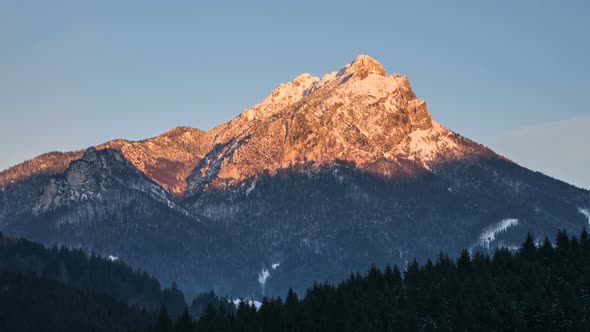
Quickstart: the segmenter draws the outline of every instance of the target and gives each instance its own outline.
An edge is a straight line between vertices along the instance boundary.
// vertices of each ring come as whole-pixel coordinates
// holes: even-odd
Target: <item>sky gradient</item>
[[[151,1],[0,1],[0,170],[47,151],[80,149],[116,138],[141,139],[154,136],[178,125],[207,129],[226,121],[261,101],[280,83],[289,81],[301,73],[308,72],[316,76],[339,69],[359,54],[369,54],[384,65],[387,71],[407,75],[416,94],[427,102],[434,119],[451,129],[492,148],[522,165],[585,188],[590,188],[590,109],[587,98],[590,94],[590,21],[590,5],[585,1],[436,1],[410,2],[378,1],[218,2],[178,1],[170,3]]]

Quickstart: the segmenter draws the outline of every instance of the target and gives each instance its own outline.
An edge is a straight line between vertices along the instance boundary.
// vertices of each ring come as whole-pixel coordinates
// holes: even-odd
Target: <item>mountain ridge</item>
[[[388,76],[381,64],[367,55],[360,55],[350,64],[321,78],[302,73],[289,83],[281,84],[259,104],[244,111],[235,118],[207,131],[186,127],[177,127],[155,137],[137,141],[117,139],[95,146],[99,149],[116,148],[142,173],[177,198],[181,198],[200,187],[194,183],[211,181],[213,186],[225,185],[261,174],[267,167],[271,172],[311,161],[321,164],[339,160],[353,162],[363,169],[363,164],[380,161],[395,167],[395,159],[400,156],[417,162],[420,166],[428,168],[431,161],[443,154],[460,154],[458,143],[464,146],[470,145],[469,154],[495,154],[491,150],[471,141],[466,141],[432,119],[424,101],[418,99],[412,90],[407,77],[396,74]],[[52,158],[42,155],[27,162],[39,166],[27,171],[26,165],[20,164],[0,173],[0,186],[4,187],[14,181],[33,174],[63,172],[69,163],[81,157],[82,151],[51,154]],[[260,135],[256,148],[246,153],[246,158],[236,155],[235,159],[260,159],[264,162],[269,162],[271,167],[233,160],[235,150],[247,150],[240,145]],[[282,151],[273,151],[275,155],[261,155],[260,151],[268,151],[277,143],[286,145]],[[204,158],[212,159],[220,146],[223,159],[212,163],[202,163]],[[315,114],[307,114],[313,110],[300,110],[313,102],[321,104],[314,107]],[[354,108],[354,112],[341,111],[340,105]],[[322,137],[310,142],[306,141],[312,135]],[[321,133],[313,133],[328,125],[328,130]],[[379,105],[383,108],[371,113],[375,105]],[[238,142],[240,146],[232,146],[231,142]],[[401,131],[392,136],[387,133]],[[303,137],[293,139],[294,134]]]
[[[217,293],[250,296],[271,295],[290,287],[301,290],[318,281],[339,281],[351,271],[364,270],[369,263],[403,265],[415,258],[422,261],[435,257],[442,250],[456,255],[463,248],[491,251],[498,247],[512,247],[528,232],[539,238],[561,231],[578,232],[590,222],[582,211],[590,210],[590,192],[527,169],[450,130],[432,119],[425,102],[416,97],[406,76],[387,74],[377,61],[361,55],[350,64],[320,78],[305,73],[273,90],[261,103],[240,113],[237,117],[207,131],[181,126],[143,141],[114,140],[80,152],[48,154],[0,173],[0,229],[44,243],[91,249],[107,256],[113,254],[157,276],[165,285],[175,281],[188,294],[214,289]]]

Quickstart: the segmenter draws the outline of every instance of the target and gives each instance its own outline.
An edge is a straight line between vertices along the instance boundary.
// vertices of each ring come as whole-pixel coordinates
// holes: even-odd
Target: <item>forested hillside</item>
[[[158,282],[144,274],[138,274],[123,264],[65,249],[47,249],[28,241],[2,237],[0,244],[0,331],[7,331],[176,331],[180,332],[239,331],[496,331],[504,330],[523,331],[590,331],[590,238],[585,230],[577,237],[560,232],[554,241],[537,241],[530,235],[518,250],[499,249],[491,256],[465,250],[457,260],[441,253],[435,262],[428,261],[420,266],[415,260],[402,270],[396,266],[382,269],[372,266],[365,275],[354,274],[336,286],[328,283],[313,285],[302,298],[290,289],[285,298],[266,298],[259,309],[244,300],[236,309],[229,300],[210,293],[200,295],[187,309],[180,291],[160,291]],[[154,307],[159,300],[171,308],[162,305],[159,313],[141,308],[139,299],[151,298]],[[169,294],[178,292],[176,301],[168,301]]]
[[[420,265],[413,261],[404,272],[397,267],[380,270],[373,266],[364,276],[352,275],[339,285],[319,284],[312,287],[302,300],[290,290],[286,298],[265,299],[260,310],[242,303],[234,315],[211,305],[200,320],[193,322],[184,314],[174,325],[161,314],[155,331],[164,331],[165,325],[178,331],[416,331],[590,331],[590,243],[587,231],[583,231],[579,237],[571,237],[560,231],[554,243],[546,239],[538,244],[530,235],[515,253],[505,249],[497,250],[491,257],[477,253],[471,255],[466,249],[456,261],[443,254],[435,261]]]
[[[149,311],[156,311],[164,304],[170,311],[176,317],[186,306],[184,295],[174,285],[169,289],[162,289],[158,280],[144,272],[133,270],[126,263],[102,257],[79,250],[74,250],[63,247],[47,248],[43,245],[26,240],[4,236],[0,235],[0,271],[29,274],[38,278],[56,281],[67,286],[87,291],[95,294],[108,296],[130,305],[136,305]]]
[[[156,321],[156,314],[152,312],[147,312],[136,307],[131,307],[109,296],[98,295],[45,278],[38,278],[30,273],[22,274],[0,271],[0,331],[11,332],[23,331],[64,332],[70,332],[93,331],[97,332],[122,331],[129,328],[138,329],[145,329]]]

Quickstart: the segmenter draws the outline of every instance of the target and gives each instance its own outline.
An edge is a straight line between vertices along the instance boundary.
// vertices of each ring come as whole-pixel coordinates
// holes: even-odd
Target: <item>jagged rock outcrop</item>
[[[154,138],[137,142],[114,140],[82,152],[46,154],[0,173],[0,229],[47,243],[71,245],[118,256],[155,274],[166,283],[175,280],[188,292],[214,288],[223,294],[246,295],[274,294],[289,287],[303,289],[315,281],[338,280],[373,263],[403,264],[412,259],[434,258],[441,250],[456,254],[462,248],[491,250],[498,246],[512,246],[528,232],[539,238],[565,228],[575,233],[590,223],[583,211],[590,209],[589,192],[521,167],[485,147],[463,137],[433,120],[424,101],[416,97],[406,76],[387,74],[382,65],[368,56],[358,56],[350,65],[319,78],[305,73],[288,83],[279,85],[266,99],[228,122],[205,132],[181,126]]]
[[[114,148],[120,150],[124,157],[128,160],[139,170],[152,180],[177,197],[185,195],[187,179],[211,145],[210,140],[206,132],[186,127],[178,127],[158,136],[144,141],[134,142],[123,140],[115,140],[99,146],[98,149]]]

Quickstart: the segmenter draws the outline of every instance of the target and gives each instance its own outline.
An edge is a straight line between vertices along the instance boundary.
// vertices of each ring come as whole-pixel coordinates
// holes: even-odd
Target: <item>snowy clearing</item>
[[[267,279],[270,277],[270,274],[268,270],[269,269],[263,268],[259,274],[258,276],[258,280],[262,288],[265,284]]]
[[[504,219],[494,225],[492,225],[485,229],[480,236],[477,244],[475,245],[480,245],[485,247],[489,250],[490,245],[495,239],[496,235],[507,230],[509,228],[518,225],[519,221],[520,220],[511,218],[509,219]]]
[[[234,303],[233,304],[237,307],[238,307],[240,303],[244,302],[251,306],[254,305],[258,311],[262,305],[262,303],[258,301],[254,300],[250,300],[246,299],[242,300],[243,299],[235,299],[229,301]]]
[[[590,210],[588,209],[578,208],[578,211],[583,214],[587,218],[588,222],[588,226],[590,229]]]

